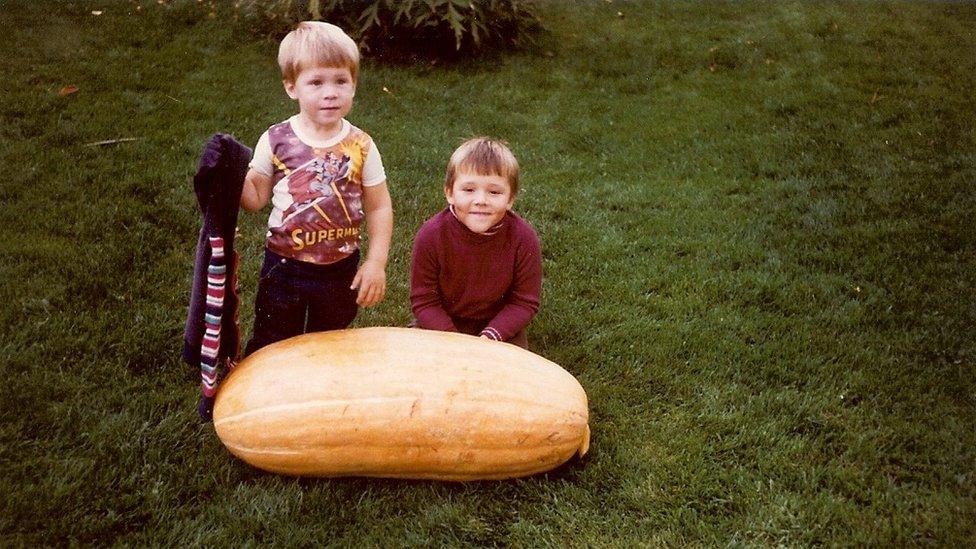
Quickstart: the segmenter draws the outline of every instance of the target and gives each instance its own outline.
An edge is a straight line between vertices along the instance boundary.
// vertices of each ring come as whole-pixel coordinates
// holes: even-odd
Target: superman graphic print
[[[259,141],[251,167],[259,171],[270,168],[273,184],[271,213],[266,248],[284,257],[317,264],[334,263],[351,255],[359,247],[360,227],[363,219],[362,196],[364,169],[367,155],[376,154],[374,162],[368,163],[373,173],[368,174],[371,185],[385,180],[381,162],[379,168],[380,175],[376,174],[378,154],[368,135],[345,121],[338,138],[321,146],[313,146],[298,136],[290,120],[271,127],[262,138],[266,145]],[[260,158],[262,153],[271,159]]]

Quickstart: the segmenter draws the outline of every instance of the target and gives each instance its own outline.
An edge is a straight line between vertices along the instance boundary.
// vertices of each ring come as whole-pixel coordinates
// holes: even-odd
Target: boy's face
[[[515,199],[508,179],[499,175],[483,175],[471,172],[461,171],[456,176],[451,187],[444,189],[448,203],[452,205],[456,216],[467,228],[476,233],[484,233],[501,221],[507,211],[511,209]]]
[[[324,132],[338,131],[341,126],[341,121],[351,109],[356,88],[356,84],[348,68],[332,67],[310,67],[300,71],[294,82],[285,81],[284,86],[289,97],[298,101],[302,118],[315,129]]]

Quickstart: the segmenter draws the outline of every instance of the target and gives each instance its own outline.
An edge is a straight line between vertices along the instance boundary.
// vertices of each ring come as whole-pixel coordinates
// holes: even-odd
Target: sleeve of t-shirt
[[[530,227],[526,226],[520,237],[516,255],[515,278],[504,306],[482,331],[480,335],[485,335],[492,339],[507,341],[526,328],[539,309],[542,287],[542,263],[541,248],[537,234]]]
[[[363,167],[362,184],[367,187],[377,185],[386,180],[386,175],[381,156],[374,142],[370,139],[370,145],[365,158]]]
[[[458,331],[453,321],[443,306],[438,283],[438,275],[439,269],[436,251],[435,238],[435,232],[425,225],[418,233],[415,239],[412,256],[411,271],[411,286],[410,295],[412,311],[420,327],[426,329],[454,332]]]
[[[266,130],[261,136],[256,144],[251,162],[249,164],[249,168],[253,169],[258,172],[269,177],[273,175],[274,166],[272,160],[272,152],[270,146],[269,136]]]

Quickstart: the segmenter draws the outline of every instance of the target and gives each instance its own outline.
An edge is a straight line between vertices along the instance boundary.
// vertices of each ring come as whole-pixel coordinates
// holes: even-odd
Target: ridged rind
[[[266,347],[242,361],[220,387],[214,411],[214,424],[219,438],[232,453],[253,466],[276,473],[301,476],[361,476],[453,480],[499,479],[525,476],[549,470],[588,449],[589,438],[586,394],[573,376],[554,363],[519,347],[461,334],[400,328],[365,328],[303,335]]]

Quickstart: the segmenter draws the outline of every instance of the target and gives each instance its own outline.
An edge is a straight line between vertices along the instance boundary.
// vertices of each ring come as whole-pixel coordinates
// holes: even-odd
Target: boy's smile
[[[484,233],[500,222],[513,205],[514,199],[508,178],[498,175],[485,175],[463,171],[457,174],[451,187],[445,189],[445,195],[449,204],[453,206],[455,216],[471,231],[477,233]]]
[[[302,70],[293,82],[284,81],[284,86],[288,95],[299,102],[300,118],[305,130],[318,139],[329,139],[341,130],[342,120],[351,109],[357,86],[348,67],[311,67]]]

